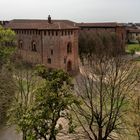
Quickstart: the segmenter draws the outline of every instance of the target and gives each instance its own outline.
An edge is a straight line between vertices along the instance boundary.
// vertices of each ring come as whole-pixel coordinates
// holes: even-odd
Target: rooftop
[[[113,27],[122,26],[126,26],[124,24],[115,22],[105,22],[101,23],[78,23],[77,26],[82,27],[103,27],[101,28],[106,27]]]
[[[75,23],[71,21],[67,20],[51,20],[51,24],[48,20],[37,20],[21,19],[15,19],[10,21],[9,22],[9,23],[5,25],[5,28],[18,29],[33,29],[44,30],[48,30],[63,29],[78,29],[78,27],[76,27]]]
[[[128,29],[127,31],[131,33],[140,33],[140,29]]]

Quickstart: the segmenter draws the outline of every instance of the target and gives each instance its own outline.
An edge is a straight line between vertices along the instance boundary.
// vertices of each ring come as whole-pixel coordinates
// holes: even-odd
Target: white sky
[[[126,22],[140,22],[140,0],[0,0],[0,20],[4,20],[19,19],[17,18],[24,19],[46,19],[50,13],[52,19],[67,19],[72,20],[78,22],[101,22],[105,21],[105,22],[109,21]]]

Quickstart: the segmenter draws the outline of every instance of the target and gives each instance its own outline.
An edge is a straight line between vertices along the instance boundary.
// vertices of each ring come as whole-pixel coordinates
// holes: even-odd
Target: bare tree
[[[133,116],[132,115],[133,125],[137,139],[140,140],[140,96],[139,95],[135,95],[133,102],[132,108],[133,106],[132,110]]]
[[[138,71],[136,66],[133,61],[128,58],[118,53],[117,56],[114,51],[109,51],[112,50],[117,50],[117,48],[112,48],[114,42],[109,42],[104,45],[104,38],[100,38],[100,43],[98,47],[94,52],[90,54],[90,57],[86,57],[84,64],[82,68],[82,76],[77,79],[77,83],[75,87],[77,98],[81,99],[81,104],[80,104],[73,108],[73,110],[80,124],[90,140],[106,140],[109,138],[114,139],[119,136],[117,135],[127,128],[125,126],[126,121],[125,118],[126,118],[128,99],[127,97],[130,92],[134,88],[137,83]],[[111,50],[105,49],[106,45],[110,46],[110,49]]]
[[[133,62],[129,62],[119,57],[115,58],[113,58],[109,60],[104,60],[104,59],[101,61],[97,60],[92,63],[92,67],[85,71],[83,71],[83,75],[77,82],[77,88],[76,92],[79,99],[80,98],[82,102],[82,104],[77,106],[75,111],[77,118],[90,139],[93,140],[106,140],[108,137],[113,138],[117,133],[121,132],[121,129],[125,129],[125,126],[124,121],[127,109],[128,98],[127,97],[130,91],[135,87],[137,76],[137,72],[134,65],[133,66]],[[95,57],[94,60],[96,59]]]

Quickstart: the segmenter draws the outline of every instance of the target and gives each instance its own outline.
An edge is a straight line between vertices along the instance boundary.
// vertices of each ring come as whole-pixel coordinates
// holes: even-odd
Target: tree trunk
[[[26,135],[26,131],[23,131],[23,137],[22,135],[23,139],[22,137],[23,140],[27,140]]]
[[[102,140],[102,128],[99,127],[98,138],[98,140]]]

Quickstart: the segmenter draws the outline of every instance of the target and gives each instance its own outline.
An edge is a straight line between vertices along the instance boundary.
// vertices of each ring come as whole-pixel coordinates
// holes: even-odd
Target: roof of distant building
[[[140,29],[128,29],[127,31],[130,33],[140,33]]]
[[[78,27],[76,27],[75,23],[71,21],[67,20],[51,20],[51,24],[50,22],[47,21],[49,20],[35,20],[19,19],[14,19],[16,20],[11,20],[6,26],[5,24],[5,28],[20,29],[32,29],[45,30],[49,30],[64,29],[78,29]]]
[[[105,22],[101,23],[77,23],[77,26],[82,27],[103,27],[101,28],[105,27],[109,27],[107,28],[112,27],[113,28],[119,26],[124,26],[126,25],[122,23],[112,22]]]

